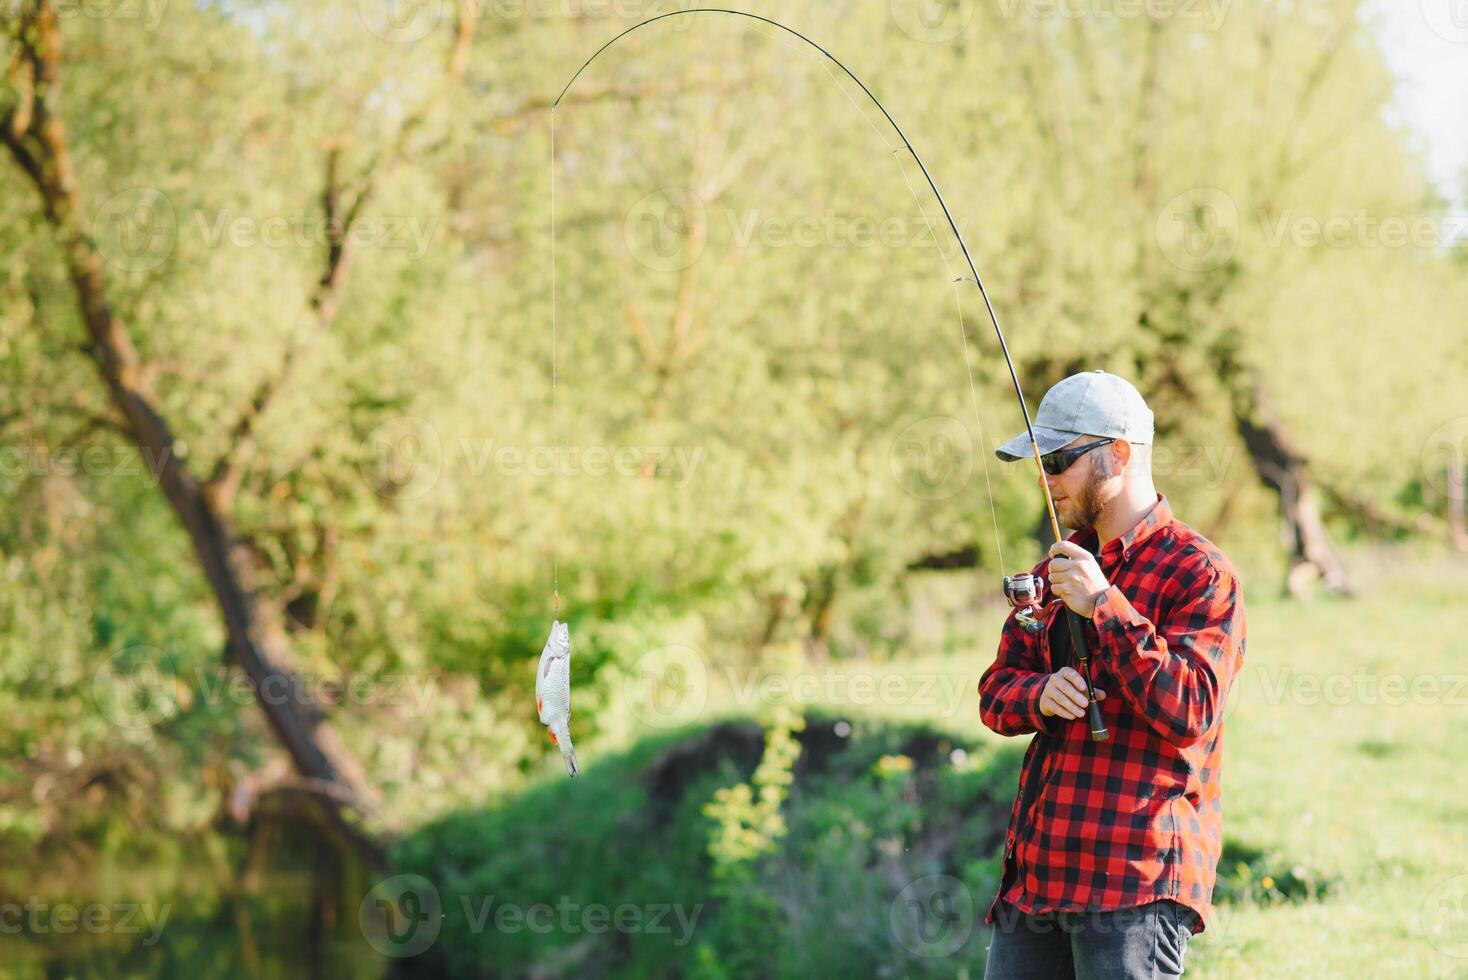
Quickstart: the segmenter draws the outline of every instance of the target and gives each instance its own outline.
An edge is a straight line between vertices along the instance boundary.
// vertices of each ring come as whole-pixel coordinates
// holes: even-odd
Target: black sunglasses
[[[1094,449],[1114,442],[1115,438],[1106,438],[1073,448],[1058,450],[1041,457],[1041,464],[1045,473],[1056,476],[1063,474],[1068,469],[1081,457]]]

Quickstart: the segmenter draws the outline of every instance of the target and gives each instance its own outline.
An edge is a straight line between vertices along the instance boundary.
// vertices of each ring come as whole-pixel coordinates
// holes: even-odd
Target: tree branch
[[[429,107],[439,98],[435,93],[400,126],[391,149],[371,163],[353,182],[342,178],[342,154],[348,142],[340,139],[330,141],[326,147],[325,170],[321,199],[328,238],[322,273],[307,303],[320,332],[331,328],[341,308],[355,257],[352,235],[374,193],[379,179],[405,158],[410,135],[426,121]],[[292,373],[304,340],[296,334],[287,339],[278,367],[258,384],[235,423],[230,427],[226,445],[207,479],[208,491],[224,506],[229,506],[239,488],[244,462],[254,444],[259,422]],[[444,89],[460,81],[467,68],[475,26],[473,0],[458,0],[455,37],[439,89]]]

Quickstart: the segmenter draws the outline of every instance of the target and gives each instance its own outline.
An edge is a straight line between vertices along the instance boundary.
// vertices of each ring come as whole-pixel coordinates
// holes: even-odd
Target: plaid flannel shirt
[[[1118,910],[1169,898],[1195,910],[1194,932],[1201,932],[1209,912],[1222,840],[1220,767],[1222,719],[1230,685],[1241,666],[1246,645],[1242,590],[1232,566],[1214,544],[1174,517],[1166,498],[1160,494],[1156,505],[1134,528],[1101,548],[1097,560],[1110,585],[1083,628],[1090,651],[1093,683],[1108,695],[1099,703],[1111,740],[1091,742],[1085,718],[1070,720],[1040,714],[1039,699],[1049,674],[1073,662],[1067,630],[1049,587],[1047,558],[1033,572],[1045,577],[1043,632],[1029,634],[1009,615],[995,660],[978,682],[984,724],[1002,735],[1037,734],[1028,747],[1006,837],[1001,885],[985,921],[991,922],[1001,899],[1024,912]],[[1095,530],[1074,533],[1069,539],[1096,554]]]

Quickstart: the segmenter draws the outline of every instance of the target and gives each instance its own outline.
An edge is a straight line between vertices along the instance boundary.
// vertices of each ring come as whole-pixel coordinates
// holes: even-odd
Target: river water
[[[11,856],[0,874],[0,978],[187,978],[330,978],[344,980],[375,980],[388,976],[394,962],[380,953],[359,924],[364,896],[370,891],[375,877],[349,850],[305,827],[276,824],[254,826],[246,837],[220,835],[163,844],[144,857],[59,859],[39,868],[26,866],[26,856]]]

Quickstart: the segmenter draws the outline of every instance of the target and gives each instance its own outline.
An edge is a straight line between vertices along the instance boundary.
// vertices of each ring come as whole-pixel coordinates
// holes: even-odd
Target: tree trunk
[[[1285,585],[1286,592],[1293,596],[1303,595],[1313,579],[1320,578],[1331,591],[1346,595],[1353,594],[1349,579],[1333,546],[1321,516],[1318,490],[1310,479],[1304,459],[1295,450],[1282,421],[1272,409],[1266,394],[1257,380],[1234,385],[1233,394],[1235,424],[1261,480],[1278,494],[1284,526],[1284,535],[1289,564]]]
[[[827,661],[829,650],[829,637],[833,622],[834,608],[837,590],[836,583],[837,571],[833,566],[823,570],[810,592],[806,602],[806,612],[809,618],[809,633],[807,641],[807,653],[812,662],[821,663]]]
[[[126,433],[156,472],[160,487],[184,528],[220,607],[233,660],[248,674],[261,707],[299,775],[344,812],[369,812],[378,801],[361,768],[289,667],[289,652],[277,614],[257,592],[255,559],[237,535],[211,484],[202,483],[177,452],[174,435],[148,382],[128,329],[108,301],[101,257],[83,227],[72,158],[61,118],[59,72],[61,39],[54,5],[40,1],[22,12],[20,31],[22,98],[11,116],[0,120],[0,138],[39,191],[44,213],[58,240],[99,374],[125,422]]]
[[[757,639],[753,652],[756,656],[771,645],[774,641],[790,604],[790,596],[784,592],[768,597],[766,601],[766,615],[763,626]]]

